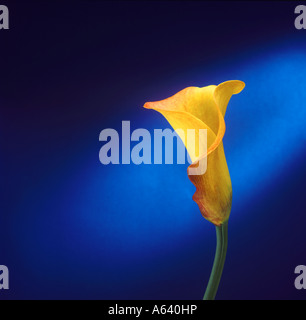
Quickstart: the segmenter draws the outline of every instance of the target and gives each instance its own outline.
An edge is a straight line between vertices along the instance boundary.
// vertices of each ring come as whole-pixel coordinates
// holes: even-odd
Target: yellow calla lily
[[[242,91],[245,85],[242,81],[234,80],[222,83],[217,86],[213,85],[201,88],[195,87],[188,87],[171,97],[161,101],[153,102],[148,102],[143,106],[148,109],[153,109],[161,113],[175,130],[180,129],[186,134],[188,129],[195,129],[195,139],[199,139],[199,129],[207,129],[207,153],[203,154],[199,154],[199,147],[195,146],[196,149],[194,154],[188,150],[188,144],[182,136],[181,137],[191,158],[192,162],[188,169],[188,176],[197,189],[192,199],[198,204],[201,214],[215,225],[220,226],[228,220],[230,214],[232,201],[232,186],[224,152],[222,140],[225,132],[225,125],[224,118],[228,103],[233,94],[237,94]],[[207,156],[207,171],[202,175],[190,175],[190,169],[197,166],[199,159]]]

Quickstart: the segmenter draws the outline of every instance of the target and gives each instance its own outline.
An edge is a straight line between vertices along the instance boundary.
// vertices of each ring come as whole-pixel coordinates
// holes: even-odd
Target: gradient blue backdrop
[[[229,244],[228,255],[218,299],[306,299],[306,292],[294,289],[295,266],[306,263],[305,167],[306,113],[306,30],[294,29],[294,7],[302,2],[162,2],[106,2],[102,1],[50,2],[9,2],[11,30],[0,32],[1,51],[0,120],[1,155],[0,160],[1,189],[0,238],[0,264],[7,265],[10,271],[10,291],[0,291],[0,299],[201,299],[211,270],[215,248],[215,231],[213,226],[202,218],[197,206],[191,199],[195,189],[189,180],[184,165],[101,165],[98,156],[102,145],[98,140],[100,131],[106,128],[121,130],[121,121],[130,119],[132,128],[146,128],[151,130],[170,127],[158,113],[141,108],[146,101],[163,99],[188,86],[204,86],[232,79],[244,80],[246,89],[231,100],[226,117],[227,130],[224,143],[233,186],[233,205],[229,228]]]

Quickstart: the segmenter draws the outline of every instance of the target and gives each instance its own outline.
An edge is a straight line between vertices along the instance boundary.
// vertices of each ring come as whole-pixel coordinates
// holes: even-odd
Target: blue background
[[[161,129],[170,127],[159,113],[141,108],[145,102],[163,99],[188,86],[204,86],[234,79],[244,80],[246,89],[230,101],[226,117],[227,130],[223,141],[233,186],[233,204],[229,227],[229,250],[217,299],[306,299],[306,292],[294,288],[295,267],[306,263],[305,167],[306,109],[306,30],[296,30],[294,8],[302,2],[162,2],[38,2],[9,2],[10,16],[10,30],[1,30],[0,141],[1,208],[0,223],[0,264],[8,266],[10,273],[10,290],[0,290],[0,299],[201,299],[211,271],[215,248],[215,228],[203,218],[192,198],[195,189],[186,175],[187,165],[102,165],[99,161],[99,132],[107,127],[121,131],[121,121],[130,120],[132,128]]]

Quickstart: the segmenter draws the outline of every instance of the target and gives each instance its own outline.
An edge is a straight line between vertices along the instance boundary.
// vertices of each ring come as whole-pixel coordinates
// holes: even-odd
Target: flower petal
[[[204,217],[216,225],[220,225],[228,219],[231,211],[232,195],[232,189],[230,177],[224,152],[222,140],[225,132],[225,126],[224,117],[228,103],[232,95],[241,92],[245,85],[242,81],[235,80],[222,83],[217,86],[210,86],[202,88],[193,87],[189,87],[181,91],[169,98],[161,101],[146,103],[144,107],[158,111],[166,118],[174,130],[182,129],[185,136],[179,134],[191,156],[185,139],[188,129],[195,129],[196,135],[195,141],[196,155],[199,150],[198,142],[199,136],[199,129],[207,129],[207,152],[198,155],[198,157],[191,157],[193,162],[188,168],[188,175],[192,183],[195,185],[196,189],[193,199],[198,205],[201,212]],[[198,166],[198,162],[207,156],[207,169],[205,174],[201,175],[193,175],[190,170]]]
[[[189,178],[196,188],[196,192],[193,196],[193,200],[197,203],[203,217],[210,221],[217,226],[228,220],[230,214],[232,201],[232,188],[231,181],[227,165],[222,141],[217,148],[207,157],[207,170],[205,174],[201,175],[192,175],[188,174]],[[197,165],[193,164],[188,168],[188,172],[192,167]]]
[[[216,105],[214,98],[214,92],[217,86],[211,85],[213,86],[202,87],[204,88],[193,87],[189,87],[184,89],[180,91],[174,95],[164,100],[156,102],[150,102],[145,104],[145,108],[151,108],[161,112],[161,110],[168,111],[173,111],[189,113],[203,122],[217,135],[219,125],[217,112]]]
[[[214,92],[214,97],[215,101],[219,108],[224,118],[226,112],[227,106],[233,94],[237,94],[241,92],[244,88],[245,87],[245,83],[241,81],[237,80],[230,80],[232,81],[227,81],[222,83],[217,86]]]
[[[153,109],[161,113],[167,120],[172,127],[178,134],[183,142],[191,158],[192,162],[196,161],[200,156],[204,156],[204,154],[199,154],[199,129],[207,129],[207,147],[211,146],[216,140],[216,136],[212,130],[204,123],[200,120],[195,117],[191,114],[184,112],[172,111],[161,109],[158,102],[152,103],[146,103],[144,107],[149,109]],[[187,135],[187,130],[191,129],[195,130],[194,140],[192,140],[192,136],[188,136],[189,140],[186,139]],[[194,151],[189,149],[190,145],[196,149]],[[183,136],[181,133],[182,130]]]

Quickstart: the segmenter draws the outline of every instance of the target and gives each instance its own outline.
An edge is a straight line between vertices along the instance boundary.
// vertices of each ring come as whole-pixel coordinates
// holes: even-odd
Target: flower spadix
[[[221,225],[228,220],[230,214],[232,201],[232,186],[226,160],[222,141],[225,131],[225,125],[224,118],[228,103],[232,96],[242,91],[245,85],[242,81],[235,80],[222,83],[217,86],[213,85],[201,88],[195,87],[189,87],[184,89],[173,96],[164,100],[153,102],[148,102],[143,106],[148,109],[154,109],[163,115],[178,134],[183,133],[187,136],[187,130],[192,129],[196,130],[194,135],[199,135],[200,129],[207,129],[207,150],[200,155],[198,147],[196,153],[189,151],[190,145],[186,140],[181,137],[191,158],[192,162],[187,171],[190,180],[195,185],[196,189],[193,199],[198,205],[203,216],[217,226]],[[190,174],[192,168],[197,167],[200,159],[207,156],[207,169],[205,173],[201,175]],[[200,138],[195,136],[195,141]]]

